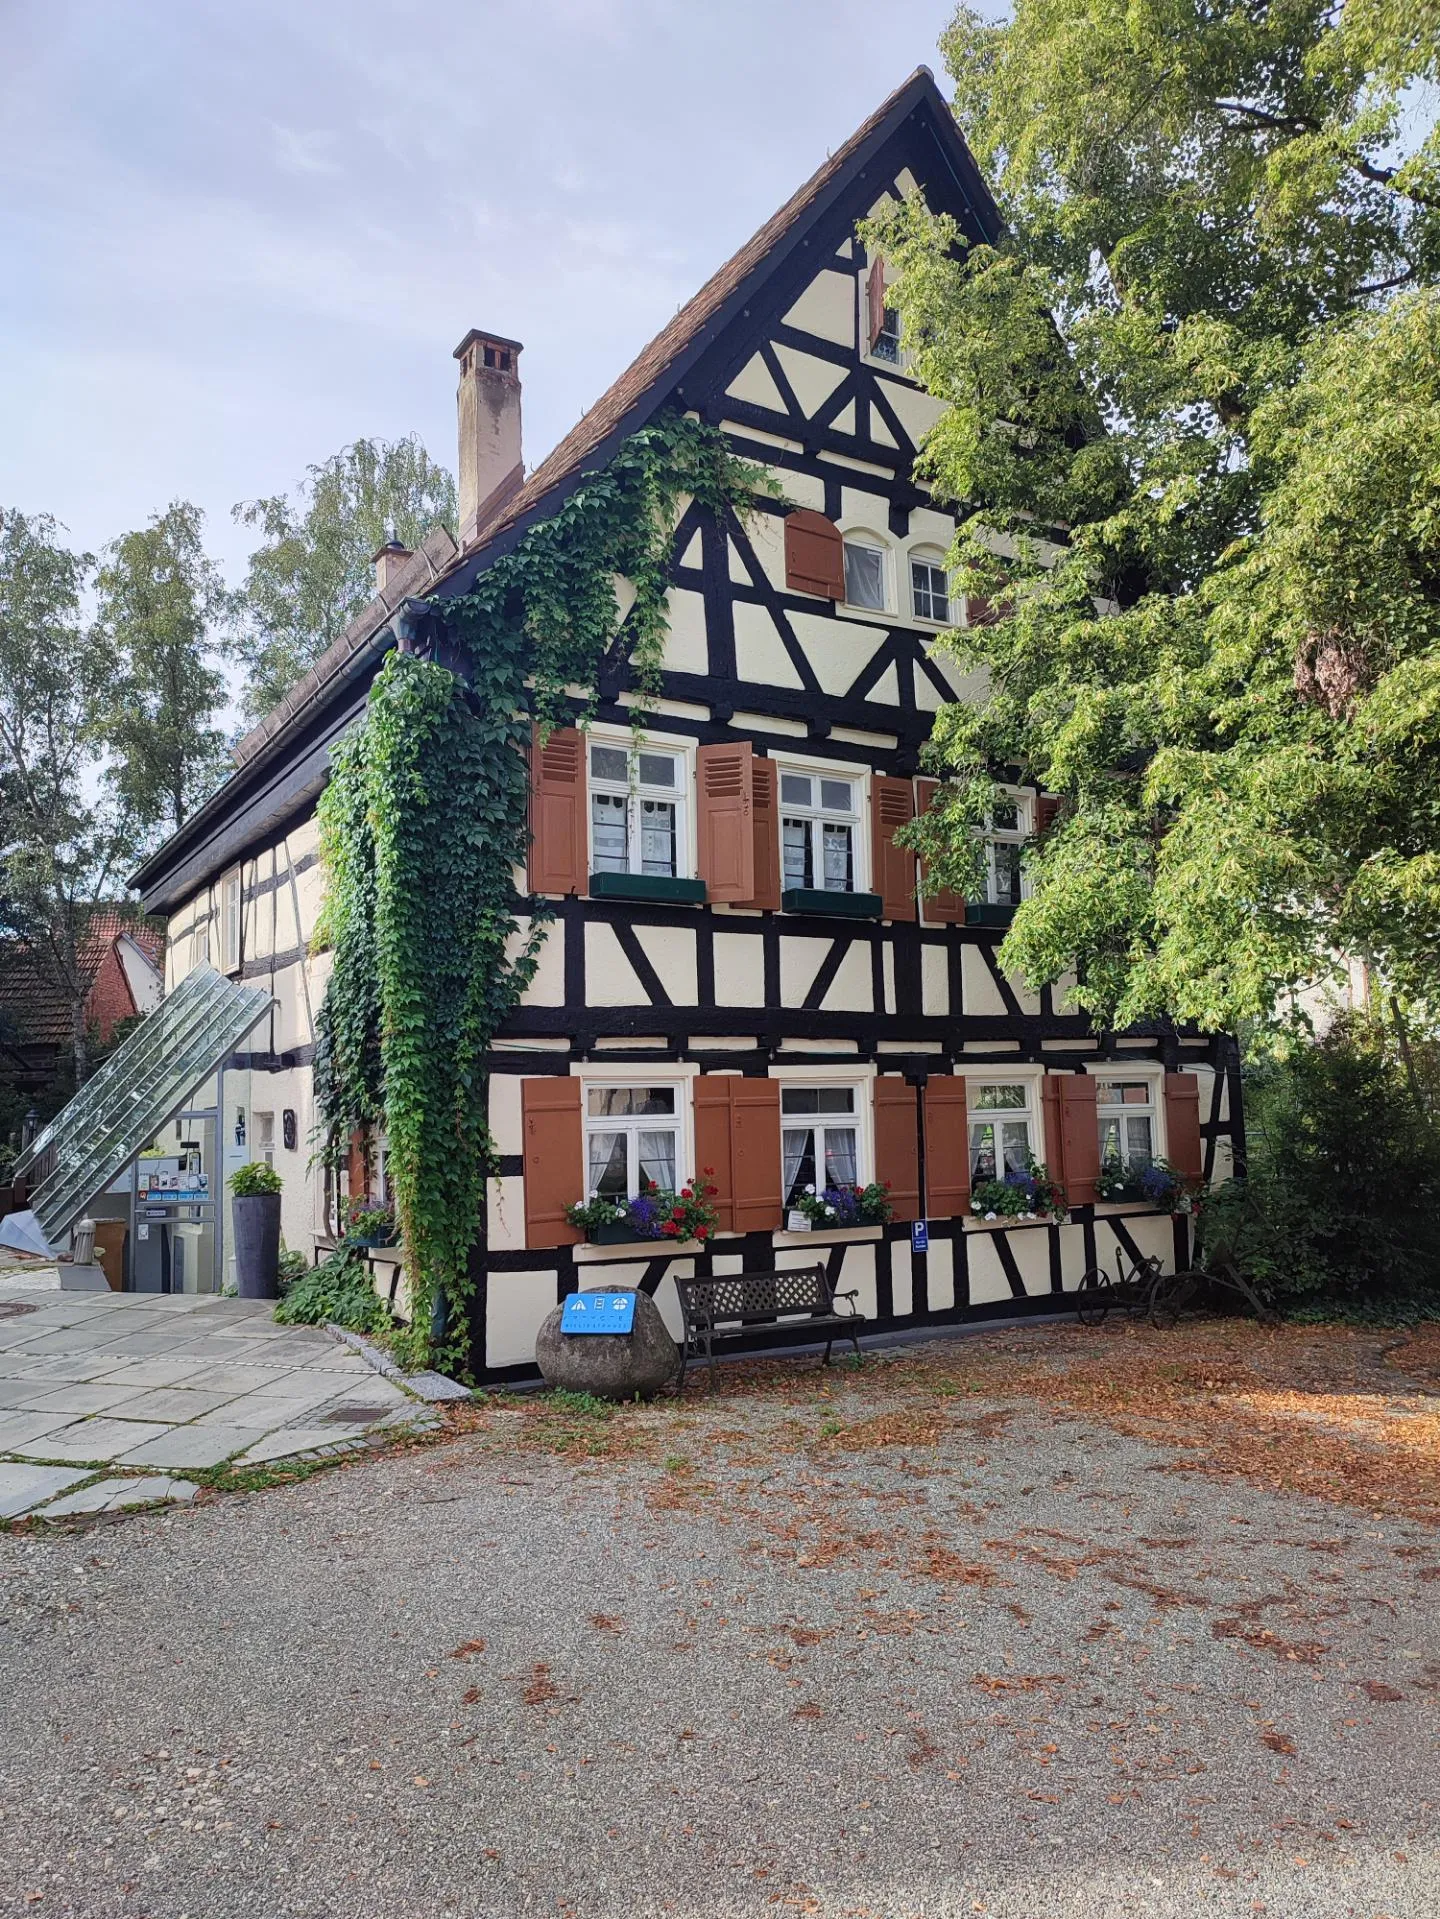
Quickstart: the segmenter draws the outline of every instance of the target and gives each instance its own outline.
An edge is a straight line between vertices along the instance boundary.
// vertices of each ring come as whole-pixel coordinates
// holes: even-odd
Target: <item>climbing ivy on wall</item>
[[[606,657],[627,662],[640,718],[661,684],[671,535],[687,497],[716,513],[749,514],[755,493],[775,490],[765,471],[735,457],[715,428],[669,414],[627,439],[611,462],[480,576],[469,594],[431,605],[468,667],[462,674],[410,654],[392,653],[374,682],[363,721],[338,744],[319,811],[327,893],[315,941],[332,953],[332,968],[318,1021],[316,1101],[329,1148],[383,1119],[388,1145],[387,1167],[406,1253],[411,1315],[405,1357],[463,1368],[467,1359],[468,1258],[494,1153],[488,1127],[487,1055],[494,1035],[532,978],[549,914],[516,891],[528,850],[528,746],[532,722],[545,730],[569,713],[566,688],[583,687],[591,706]],[[621,582],[634,589],[622,619]]]

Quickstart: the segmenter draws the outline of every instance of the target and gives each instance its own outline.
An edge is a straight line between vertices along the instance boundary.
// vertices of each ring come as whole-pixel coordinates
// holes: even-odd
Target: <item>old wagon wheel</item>
[[[1101,1268],[1093,1267],[1084,1274],[1077,1292],[1075,1306],[1079,1322],[1086,1327],[1097,1327],[1103,1324],[1110,1306],[1111,1285],[1108,1274]]]
[[[1176,1324],[1181,1312],[1194,1296],[1196,1289],[1196,1277],[1193,1273],[1183,1272],[1157,1276],[1150,1289],[1148,1304],[1148,1316],[1150,1323],[1158,1329],[1168,1330]]]

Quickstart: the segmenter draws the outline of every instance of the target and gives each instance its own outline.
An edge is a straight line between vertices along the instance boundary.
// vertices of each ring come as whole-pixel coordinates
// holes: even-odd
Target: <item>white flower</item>
[[[813,1196],[817,1190],[813,1183],[808,1185],[805,1189],[806,1194]]]
[[[984,1216],[987,1221],[992,1221],[996,1219],[997,1215],[994,1211],[988,1211]]]

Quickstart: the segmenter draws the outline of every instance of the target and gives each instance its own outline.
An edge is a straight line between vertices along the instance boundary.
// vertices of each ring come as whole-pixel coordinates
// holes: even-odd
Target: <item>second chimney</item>
[[[376,592],[382,596],[413,556],[413,551],[394,538],[385,541],[372,557],[375,573]]]
[[[457,397],[459,438],[458,535],[462,549],[473,542],[479,529],[524,482],[521,431],[521,389],[518,374],[519,342],[472,328],[454,352],[461,368]]]

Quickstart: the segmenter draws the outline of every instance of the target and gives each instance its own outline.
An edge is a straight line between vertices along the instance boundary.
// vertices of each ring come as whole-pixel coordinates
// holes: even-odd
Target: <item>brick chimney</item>
[[[396,539],[390,538],[371,557],[375,568],[376,594],[384,594],[391,582],[413,556],[413,550],[406,547]]]
[[[502,503],[520,488],[524,477],[521,435],[521,388],[517,372],[521,343],[472,328],[454,352],[461,365],[457,397],[459,437],[459,538],[462,549],[473,540],[478,529]]]

